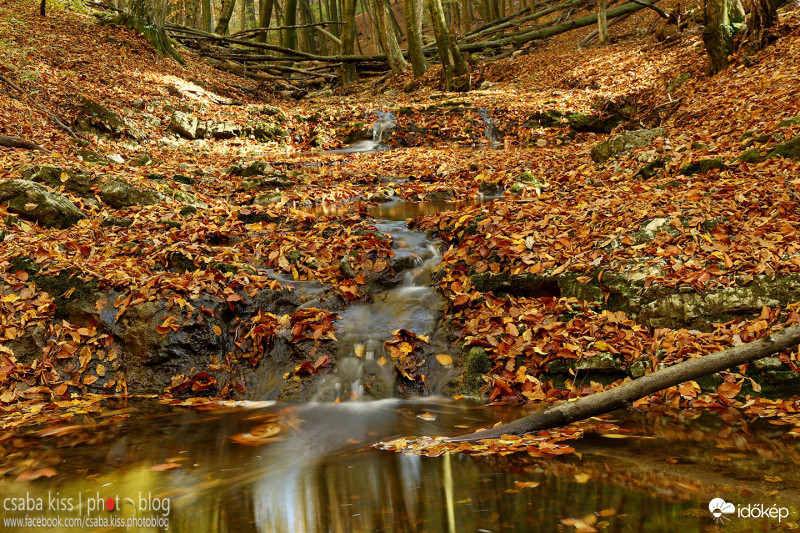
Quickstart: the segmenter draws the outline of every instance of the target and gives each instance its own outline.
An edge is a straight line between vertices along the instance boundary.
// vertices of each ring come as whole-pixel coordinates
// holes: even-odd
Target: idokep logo
[[[721,498],[715,498],[710,501],[708,508],[714,517],[715,522],[719,523],[723,523],[730,520],[731,519],[723,515],[735,513],[735,506],[731,503],[726,502]]]
[[[735,505],[726,501],[721,498],[714,498],[709,503],[708,507],[716,523],[723,523],[726,521],[730,521],[732,517],[748,519],[761,519],[766,518],[773,519],[777,519],[779,523],[789,516],[789,509],[784,507],[772,506],[760,504],[740,504],[737,510]],[[730,518],[724,515],[732,515]]]

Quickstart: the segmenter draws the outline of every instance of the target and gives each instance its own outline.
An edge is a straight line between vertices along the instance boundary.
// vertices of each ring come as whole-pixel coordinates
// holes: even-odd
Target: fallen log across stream
[[[800,345],[800,324],[794,324],[767,337],[718,352],[675,364],[619,386],[602,392],[556,405],[504,425],[466,435],[447,439],[452,442],[473,442],[485,439],[499,438],[505,435],[522,435],[559,427],[628,406],[634,401],[667,388],[766,357]]]

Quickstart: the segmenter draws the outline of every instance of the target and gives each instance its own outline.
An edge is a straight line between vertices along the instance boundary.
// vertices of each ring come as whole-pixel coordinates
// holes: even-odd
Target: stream
[[[371,303],[353,305],[341,313],[336,325],[340,349],[336,368],[317,383],[312,401],[304,404],[273,402],[170,404],[151,398],[109,399],[101,417],[87,413],[65,425],[20,435],[14,443],[20,458],[47,456],[56,474],[25,483],[0,477],[0,497],[5,505],[3,531],[32,531],[33,525],[8,519],[39,519],[43,530],[223,532],[291,533],[296,532],[518,532],[589,531],[640,532],[784,531],[797,525],[800,512],[800,439],[786,438],[784,428],[715,414],[614,412],[622,439],[593,434],[570,443],[579,453],[545,460],[528,454],[421,457],[381,451],[370,446],[378,441],[405,436],[458,434],[525,416],[532,406],[487,405],[475,400],[450,400],[436,395],[453,372],[445,367],[430,369],[427,381],[429,397],[357,401],[377,396],[364,388],[367,374],[390,396],[395,377],[392,365],[378,366],[384,343],[400,327],[428,337],[434,349],[449,349],[437,330],[443,302],[430,285],[430,273],[441,258],[437,240],[407,228],[406,218],[458,207],[456,203],[393,203],[377,205],[371,212],[378,230],[393,237],[395,256],[414,258],[400,285],[375,295]],[[715,497],[737,505],[775,505],[792,511],[786,519],[711,514],[708,503]],[[374,136],[349,152],[378,151],[395,118],[384,112],[376,123]],[[298,284],[297,289],[312,299],[322,289]],[[495,145],[491,117],[486,114],[487,137]]]

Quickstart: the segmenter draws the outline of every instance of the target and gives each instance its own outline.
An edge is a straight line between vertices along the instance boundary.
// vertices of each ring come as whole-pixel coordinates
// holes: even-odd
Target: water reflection
[[[521,454],[502,457],[411,457],[367,448],[371,442],[401,435],[455,433],[524,414],[514,407],[492,408],[442,400],[408,401],[389,400],[369,403],[281,405],[260,409],[190,410],[151,403],[140,404],[130,417],[101,427],[90,423],[73,437],[95,433],[93,442],[71,447],[69,435],[43,438],[20,436],[6,452],[2,470],[9,472],[0,484],[0,499],[22,496],[47,499],[49,495],[82,500],[82,507],[66,513],[42,509],[43,516],[88,514],[121,518],[151,516],[169,517],[169,531],[338,532],[573,531],[561,521],[592,519],[604,531],[718,531],[706,506],[714,496],[740,504],[755,503],[786,505],[793,513],[787,524],[765,519],[738,519],[724,525],[724,531],[782,531],[798,520],[798,440],[784,441],[781,434],[755,436],[744,421],[736,425],[739,443],[726,437],[733,427],[713,417],[691,422],[664,415],[659,422],[626,415],[618,422],[631,431],[632,438],[614,441],[590,436],[576,444],[583,455],[546,460]],[[33,457],[42,449],[59,456],[54,477],[28,482],[13,481],[20,465],[34,465]],[[232,440],[236,435],[253,434],[266,423],[280,425],[280,432],[258,445],[246,446]],[[128,503],[111,512],[97,509],[96,496],[128,498],[137,503],[137,515]],[[147,510],[137,502],[169,499],[169,512]],[[20,517],[20,513],[4,510],[2,518]],[[159,471],[164,464],[176,465],[177,469]],[[143,527],[134,531],[159,531],[156,527]],[[31,530],[6,526],[3,531]],[[119,528],[85,528],[91,530],[123,530]],[[93,509],[86,502],[95,497]]]

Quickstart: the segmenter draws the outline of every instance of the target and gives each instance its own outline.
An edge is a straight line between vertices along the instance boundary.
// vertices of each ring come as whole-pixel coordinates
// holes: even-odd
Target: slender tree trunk
[[[451,439],[451,441],[477,441],[482,439],[497,438],[503,435],[520,435],[557,427],[612,411],[626,406],[636,400],[670,387],[703,377],[790,349],[800,344],[800,324],[794,324],[768,337],[719,352],[688,360],[665,368],[611,389],[573,401],[565,402],[499,427]]]
[[[606,14],[607,6],[607,0],[598,0],[597,16],[598,18],[598,38],[600,44],[606,44],[608,40],[608,27]]]
[[[404,10],[409,60],[411,63],[413,73],[415,77],[419,77],[423,75],[428,67],[422,50],[423,46],[421,41],[423,12],[422,11],[422,0],[404,0]]]
[[[408,68],[408,64],[403,56],[399,46],[394,28],[389,23],[389,19],[388,6],[386,0],[375,0],[375,8],[378,20],[379,28],[390,68],[395,73],[399,73]]]
[[[261,28],[267,28],[270,26],[274,2],[273,0],[261,0],[259,12],[259,22],[258,26]],[[255,40],[262,43],[266,42],[267,35],[266,32],[256,36]]]
[[[207,32],[211,32],[213,27],[213,20],[211,4],[211,0],[202,0],[202,22],[201,29]]]
[[[219,19],[213,33],[221,35],[227,35],[229,23],[234,11],[236,0],[223,0],[221,9]]]
[[[283,31],[283,47],[295,50],[297,49],[297,29],[293,27],[297,25],[297,0],[286,0],[284,8],[284,26],[288,26]]]
[[[453,64],[451,56],[451,48],[447,29],[440,0],[428,0],[428,7],[434,30],[438,50],[443,71],[443,83],[445,92],[453,90]]]
[[[356,31],[355,22],[356,0],[343,0],[342,5],[342,17],[344,24],[341,37],[341,47],[343,56],[354,56]],[[341,69],[341,81],[343,86],[350,85],[356,78],[356,66],[352,63],[343,63]]]

